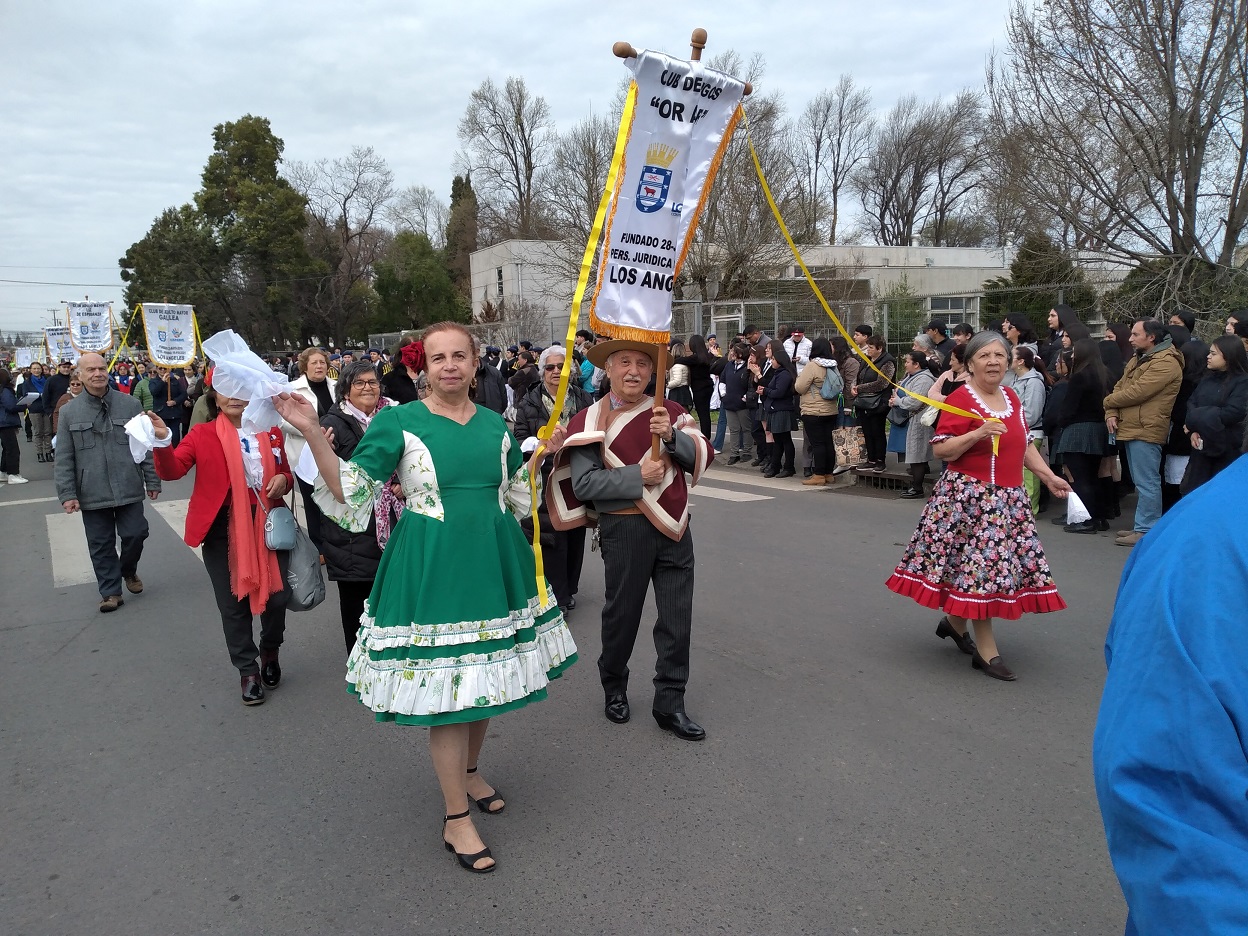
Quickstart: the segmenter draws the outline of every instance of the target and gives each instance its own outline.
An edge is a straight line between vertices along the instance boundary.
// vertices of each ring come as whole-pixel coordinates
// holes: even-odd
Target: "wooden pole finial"
[[[624,59],[637,57],[637,50],[629,43],[625,41],[619,41],[613,44],[612,51],[615,56]]]
[[[691,61],[700,61],[702,52],[706,45],[707,39],[707,33],[705,29],[701,28],[695,28],[691,35]]]

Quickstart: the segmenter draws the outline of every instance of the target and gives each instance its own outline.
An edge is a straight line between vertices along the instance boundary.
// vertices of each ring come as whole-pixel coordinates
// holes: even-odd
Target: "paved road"
[[[1103,676],[1102,641],[1125,552],[1109,539],[1042,532],[1070,611],[1000,627],[999,640],[1020,681],[1005,685],[972,672],[965,657],[933,635],[936,617],[882,587],[921,509],[911,502],[764,481],[749,469],[719,469],[694,499],[698,581],[689,710],[710,732],[705,744],[681,743],[641,716],[621,727],[604,720],[595,671],[603,570],[591,555],[571,625],[583,657],[542,703],[494,722],[482,767],[509,799],[505,815],[477,819],[501,866],[491,877],[468,876],[439,846],[441,806],[422,731],[379,724],[345,693],[336,599],[288,621],[283,684],[262,707],[242,707],[202,563],[179,539],[189,482],[166,485],[140,570],[148,589],[111,616],[98,614],[78,519],[60,516],[49,474],[22,442],[30,484],[0,491],[0,571],[6,610],[0,629],[0,746],[4,765],[0,916],[10,934],[462,933],[1109,934],[1120,932],[1125,910],[1107,858],[1090,772],[1090,739]],[[633,708],[646,713],[654,648],[643,637],[634,659]]]

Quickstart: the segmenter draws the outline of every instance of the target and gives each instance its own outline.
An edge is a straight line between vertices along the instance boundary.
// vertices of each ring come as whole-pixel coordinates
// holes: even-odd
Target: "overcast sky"
[[[547,100],[560,130],[591,111],[606,111],[625,66],[609,52],[615,40],[686,56],[692,27],[708,29],[708,56],[730,48],[747,58],[759,52],[768,65],[760,90],[781,89],[791,113],[846,71],[870,90],[880,111],[908,92],[931,98],[982,85],[985,57],[1003,44],[1007,0],[954,0],[928,5],[903,0],[741,3],[472,2],[429,3],[424,0],[297,0],[186,2],[0,0],[0,330],[33,329],[52,322],[50,309],[83,295],[120,304],[123,294],[116,261],[164,209],[190,201],[211,148],[212,127],[249,113],[267,117],[293,160],[341,157],[354,146],[372,146],[389,162],[399,187],[423,183],[449,198],[458,123],[471,91],[485,79],[522,75],[531,90]],[[11,280],[42,281],[53,285],[19,285]]]

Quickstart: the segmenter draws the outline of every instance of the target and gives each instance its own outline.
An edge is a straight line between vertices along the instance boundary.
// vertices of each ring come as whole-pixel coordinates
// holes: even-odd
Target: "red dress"
[[[1023,459],[1028,445],[1028,430],[1017,395],[1005,388],[1006,410],[994,412],[965,384],[947,398],[949,405],[1002,420],[1007,428],[993,456],[991,439],[982,439],[951,463],[940,476],[904,555],[887,583],[887,588],[924,606],[969,619],[1002,618],[1016,620],[1023,614],[1065,610],[1043,551],[1023,481]],[[941,411],[933,443],[974,430],[982,422]]]

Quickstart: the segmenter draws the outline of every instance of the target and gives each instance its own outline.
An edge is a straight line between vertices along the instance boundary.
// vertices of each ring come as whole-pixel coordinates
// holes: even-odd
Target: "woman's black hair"
[[[791,359],[783,347],[783,341],[776,339],[772,339],[770,343],[770,347],[773,359],[776,367],[787,370],[791,376],[796,380],[797,375],[795,366]]]
[[[1207,373],[1207,356],[1210,347],[1199,341],[1189,341],[1179,350],[1184,359],[1183,382],[1191,386],[1198,382]]]
[[[1018,343],[1037,343],[1038,337],[1034,325],[1026,314],[1013,312],[1006,315],[1005,320],[1019,331]]]
[[[11,372],[4,368],[0,367],[0,389],[10,388],[13,382]]]
[[[917,364],[922,369],[930,370],[929,361],[925,353],[914,350],[910,350],[905,353],[904,358]]]
[[[712,356],[709,351],[706,341],[701,334],[693,334],[689,338],[686,346],[691,356],[695,358],[699,363],[709,365],[712,361]]]
[[[1124,362],[1130,358],[1134,352],[1130,344],[1129,338],[1131,330],[1131,326],[1126,323],[1107,323],[1107,329],[1113,336],[1113,340],[1118,346],[1123,358]]]
[[[1226,361],[1228,373],[1241,373],[1248,374],[1248,351],[1245,347],[1242,339],[1235,335],[1227,335],[1223,334],[1214,340],[1212,346],[1218,349]]]
[[[810,354],[810,358],[835,359],[832,343],[827,337],[820,336],[813,339]]]
[[[1100,343],[1091,338],[1086,338],[1075,341],[1070,350],[1071,355],[1070,374],[1072,376],[1085,370],[1091,370],[1099,387],[1099,392],[1103,395],[1107,394],[1110,389],[1110,375],[1102,359]]]
[[[215,389],[210,386],[205,386],[202,397],[205,402],[205,406],[209,416],[209,421],[213,421],[218,417],[220,410],[217,404],[217,395]]]

